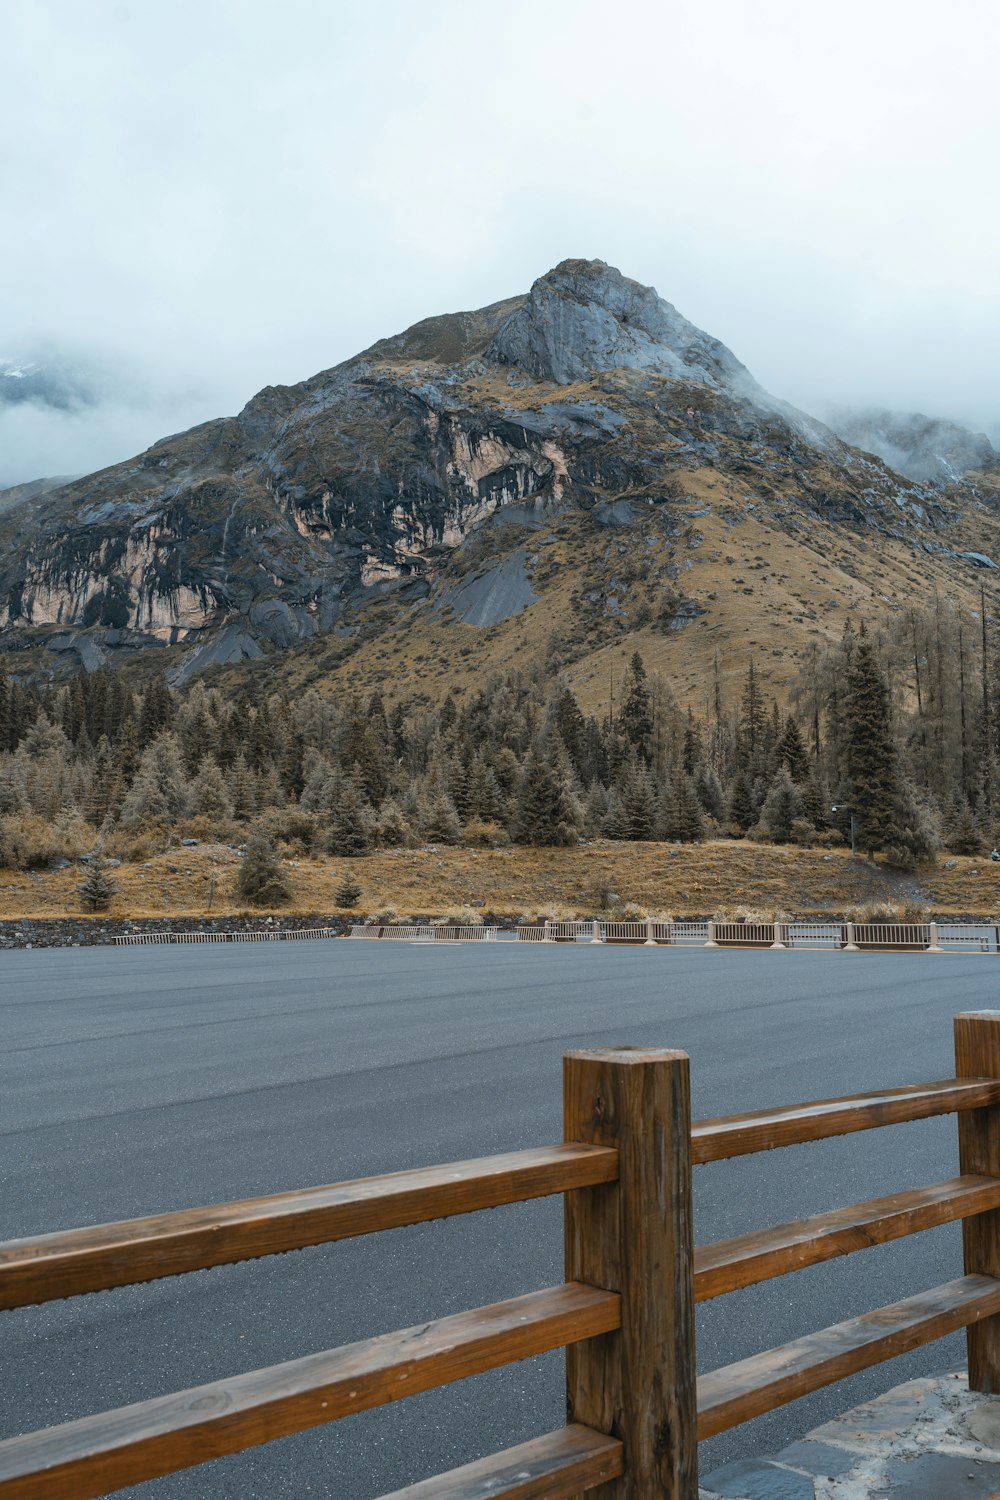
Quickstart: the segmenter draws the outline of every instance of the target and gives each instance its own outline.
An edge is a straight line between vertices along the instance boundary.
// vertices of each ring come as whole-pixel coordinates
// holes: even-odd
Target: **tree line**
[[[438,704],[308,691],[297,697],[256,692],[252,680],[234,697],[202,683],[175,691],[159,676],[140,688],[123,672],[103,668],[58,685],[10,678],[0,659],[0,865],[26,868],[84,852],[96,843],[132,858],[181,836],[242,842],[252,824],[301,849],[344,856],[415,844],[570,845],[584,838],[681,842],[720,836],[812,845],[846,842],[852,815],[860,850],[907,868],[942,848],[973,854],[994,841],[1000,778],[1000,674],[986,627],[938,607],[901,616],[878,636],[848,628],[837,646],[815,647],[783,708],[765,688],[756,662],[748,662],[735,701],[727,704],[718,666],[700,710],[680,708],[667,680],[647,668],[638,652],[604,713],[585,714],[567,682],[543,669],[499,677],[462,697],[450,693]]]

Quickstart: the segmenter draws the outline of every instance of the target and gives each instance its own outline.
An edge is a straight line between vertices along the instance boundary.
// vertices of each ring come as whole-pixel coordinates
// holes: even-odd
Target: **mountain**
[[[309,680],[330,674],[434,693],[485,668],[544,660],[577,675],[585,699],[625,649],[640,646],[689,693],[702,692],[713,658],[742,666],[750,649],[767,658],[771,676],[789,677],[816,638],[839,635],[846,613],[884,614],[934,586],[973,603],[1000,550],[997,474],[991,462],[945,487],[908,478],[760,388],[736,356],[659,297],[601,261],[567,260],[534,283],[529,293],[471,312],[433,317],[296,386],[265,388],[240,413],[161,440],[138,457],[0,510],[0,646],[39,666],[46,648],[92,663],[151,648],[179,679],[203,668],[249,662],[263,677]]]
[[[1000,470],[1000,457],[987,436],[950,421],[932,418],[918,413],[901,413],[878,409],[855,410],[840,408],[829,414],[829,425],[846,443],[877,456],[893,469],[921,484],[947,485],[962,481],[971,473],[982,471],[995,473]]]
[[[0,358],[0,406],[30,403],[63,411],[70,411],[95,404],[98,395],[93,376],[79,364],[52,356],[23,360]]]

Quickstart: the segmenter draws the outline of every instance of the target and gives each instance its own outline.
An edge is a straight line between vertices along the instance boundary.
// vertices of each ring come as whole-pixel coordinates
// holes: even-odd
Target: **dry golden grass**
[[[603,892],[613,891],[622,901],[681,918],[744,906],[763,912],[834,913],[877,898],[898,902],[925,899],[928,914],[993,916],[1000,913],[1000,868],[987,859],[958,858],[951,870],[943,866],[904,878],[838,851],[832,853],[719,841],[697,846],[595,842],[572,849],[461,850],[448,848],[386,851],[360,859],[290,858],[287,867],[294,899],[284,911],[294,914],[330,914],[336,910],[333,892],[348,873],[364,888],[358,914],[390,906],[407,915],[432,915],[470,903],[499,916],[540,913],[553,906],[588,917],[601,910]],[[122,888],[110,911],[117,917],[229,916],[247,910],[235,893],[239,856],[223,845],[172,849],[141,864],[124,864],[114,872]],[[0,919],[85,915],[75,889],[82,875],[78,867],[30,874],[0,870]]]

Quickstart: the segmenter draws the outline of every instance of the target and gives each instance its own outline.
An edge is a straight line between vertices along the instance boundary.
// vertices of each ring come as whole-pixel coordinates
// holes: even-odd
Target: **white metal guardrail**
[[[205,932],[199,931],[183,932],[169,931],[120,934],[113,937],[113,944],[119,946],[140,946],[144,945],[252,942],[333,938],[338,935],[333,928],[311,928],[291,930],[269,929],[240,932]],[[352,936],[358,935],[352,931]]]
[[[867,950],[1000,953],[1000,925],[989,923],[788,923],[707,922],[615,921],[598,919],[586,921],[555,921],[507,930],[488,925],[354,924],[348,935],[351,939],[408,941],[426,943],[438,941],[579,942],[615,945],[663,945],[693,947],[734,946],[852,951]],[[112,942],[117,946],[292,941],[331,939],[338,935],[331,927],[276,929],[240,931],[140,932],[115,935]]]
[[[892,924],[888,923],[853,923],[854,942],[860,949],[865,947],[929,949],[932,945],[931,924],[915,923]]]
[[[793,948],[819,948],[840,949],[846,945],[846,929],[843,923],[790,923],[784,925],[786,946]]]
[[[930,923],[775,922],[759,923],[733,921],[667,922],[657,920],[617,921],[597,919],[588,921],[553,921],[542,924],[521,924],[511,931],[494,927],[354,926],[349,936],[359,938],[439,939],[532,942],[616,944],[699,947],[733,946],[854,951],[867,950],[1000,953],[1000,925],[987,923],[946,924]]]
[[[993,924],[937,924],[938,943],[944,949],[974,951],[993,953],[1000,951],[1000,928]]]

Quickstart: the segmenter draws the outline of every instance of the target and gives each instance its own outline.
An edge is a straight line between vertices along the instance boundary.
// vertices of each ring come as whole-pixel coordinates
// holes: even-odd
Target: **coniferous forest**
[[[890,634],[848,629],[836,647],[817,647],[779,704],[750,659],[731,702],[716,671],[699,706],[680,707],[667,681],[648,671],[638,653],[602,716],[586,715],[565,681],[539,668],[529,676],[503,677],[434,705],[309,690],[296,697],[255,694],[252,678],[238,695],[200,684],[174,692],[160,676],[139,687],[119,671],[101,669],[56,685],[13,679],[0,661],[0,866],[33,869],[98,848],[140,859],[182,837],[241,843],[255,830],[300,851],[355,856],[379,848],[434,844],[566,846],[588,837],[679,842],[722,837],[811,846],[847,843],[853,815],[858,854],[881,854],[896,868],[913,868],[943,849],[971,855],[994,844],[1000,819],[1000,668],[990,628],[937,606],[898,617]]]

